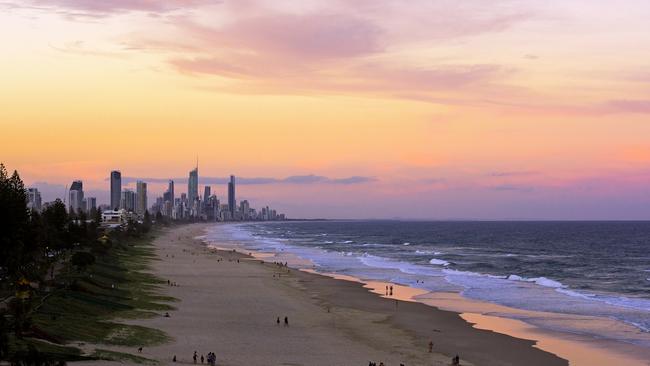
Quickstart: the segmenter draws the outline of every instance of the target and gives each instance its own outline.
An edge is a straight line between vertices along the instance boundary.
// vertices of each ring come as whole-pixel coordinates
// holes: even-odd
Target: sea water
[[[322,272],[353,276],[360,279],[392,282],[436,292],[456,292],[467,298],[485,301],[513,308],[551,314],[522,319],[541,327],[631,343],[650,348],[650,222],[415,222],[393,221],[292,221],[272,223],[247,223],[215,226],[208,231],[207,240],[259,252],[289,254],[301,259],[298,265]],[[584,323],[590,317],[613,319],[627,326],[621,328],[608,326],[599,328],[600,322]],[[574,322],[557,321],[552,314],[574,315],[582,320]]]

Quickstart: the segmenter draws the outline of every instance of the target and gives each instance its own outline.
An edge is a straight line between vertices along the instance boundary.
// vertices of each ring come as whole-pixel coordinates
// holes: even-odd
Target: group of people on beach
[[[286,315],[284,318],[284,326],[289,326],[289,323],[288,318]],[[280,322],[280,317],[277,317],[276,322],[277,325],[280,325],[281,321]]]
[[[205,364],[206,360],[209,365],[214,366],[216,363],[216,354],[212,352],[209,352],[205,358],[204,355],[200,355],[200,360],[201,364]],[[193,357],[193,363],[196,364],[199,358],[197,351],[194,351]],[[176,362],[176,357],[174,354],[173,361],[174,362]]]
[[[386,285],[386,291],[385,295],[388,296],[392,296],[393,294],[393,286],[391,285]]]
[[[174,281],[170,281],[168,278],[167,282],[168,286],[176,287],[180,287],[180,285],[179,285]]]
[[[460,364],[460,359],[458,355],[457,355],[452,358],[452,365],[455,366],[459,366]]]

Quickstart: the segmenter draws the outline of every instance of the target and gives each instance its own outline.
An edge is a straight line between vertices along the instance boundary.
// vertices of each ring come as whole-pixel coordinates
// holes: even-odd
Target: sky
[[[253,207],[270,205],[294,218],[522,219],[650,219],[650,24],[650,2],[639,0],[550,0],[546,1],[504,0],[332,0],[328,1],[188,0],[0,0],[0,162],[18,171],[27,185],[42,189],[45,201],[61,195],[72,180],[83,179],[86,195],[96,195],[100,203],[108,201],[108,172],[118,168],[133,188],[136,178],[150,182],[149,202],[163,192],[165,179],[176,178],[181,191],[186,191],[186,177],[199,158],[200,192],[207,183],[222,201],[226,195],[225,177],[233,173],[239,178],[238,199],[249,199]]]

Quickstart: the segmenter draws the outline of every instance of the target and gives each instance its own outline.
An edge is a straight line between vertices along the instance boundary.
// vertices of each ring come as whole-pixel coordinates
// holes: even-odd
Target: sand
[[[105,346],[101,348],[123,351],[157,360],[162,364],[172,364],[174,354],[180,364],[193,363],[192,356],[195,350],[200,355],[215,352],[218,365],[368,365],[369,361],[391,365],[448,365],[455,354],[460,355],[462,365],[568,365],[565,360],[534,347],[534,342],[475,328],[456,313],[418,303],[381,297],[356,282],[339,280],[320,275],[289,269],[233,252],[209,250],[195,237],[204,234],[205,224],[193,224],[168,229],[155,240],[159,261],[153,262],[152,271],[162,278],[178,283],[177,287],[165,286],[164,293],[179,299],[169,316],[127,322],[161,329],[174,338],[172,342],[154,347],[146,347],[141,354],[135,349]],[[276,324],[277,316],[283,320],[286,315],[290,325]],[[433,353],[427,352],[430,340],[434,342]],[[98,361],[85,364],[99,365],[110,363]]]

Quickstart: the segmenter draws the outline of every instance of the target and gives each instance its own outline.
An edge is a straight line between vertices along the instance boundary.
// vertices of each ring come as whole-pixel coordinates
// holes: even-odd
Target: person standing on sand
[[[280,317],[277,317],[276,324],[279,325],[280,325]]]
[[[204,362],[204,357],[202,354],[200,357],[201,364],[205,363]]]
[[[432,341],[430,341],[429,344],[429,353],[432,353],[433,345],[434,345]]]
[[[393,287],[394,286],[390,285],[390,296],[394,295],[393,294]]]
[[[285,316],[284,321],[284,325],[287,326],[289,325],[288,318],[289,317]]]
[[[197,351],[194,351],[193,360],[194,364],[198,363],[197,362]]]

